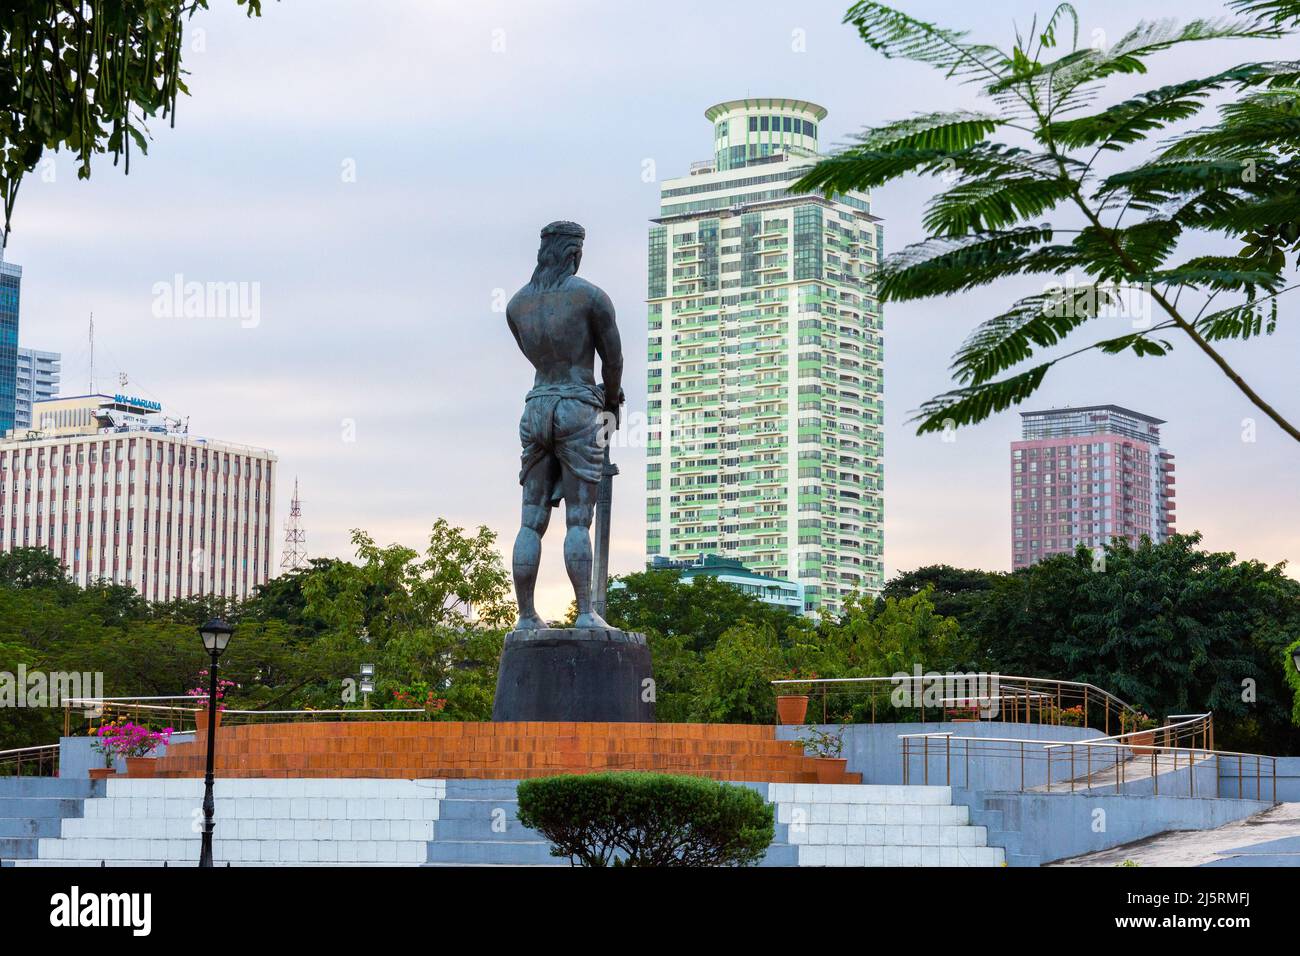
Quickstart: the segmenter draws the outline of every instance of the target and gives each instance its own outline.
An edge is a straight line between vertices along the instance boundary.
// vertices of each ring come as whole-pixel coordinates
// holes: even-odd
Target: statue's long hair
[[[583,236],[566,231],[552,231],[550,226],[542,234],[537,260],[537,265],[530,281],[530,286],[537,291],[545,291],[559,288],[566,279],[576,273],[578,257],[582,249]]]

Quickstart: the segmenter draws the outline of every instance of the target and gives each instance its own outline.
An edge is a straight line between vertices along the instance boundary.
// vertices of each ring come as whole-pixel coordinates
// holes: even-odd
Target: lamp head
[[[199,628],[199,633],[205,649],[211,654],[219,656],[226,650],[234,629],[221,618],[213,618]]]

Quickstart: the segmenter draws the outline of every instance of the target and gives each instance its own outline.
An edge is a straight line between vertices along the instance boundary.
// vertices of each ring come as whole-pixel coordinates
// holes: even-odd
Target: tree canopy
[[[1110,46],[1079,47],[1077,13],[1063,2],[1041,26],[1036,21],[1006,49],[969,40],[965,33],[916,18],[882,3],[861,0],[844,17],[872,49],[886,57],[911,60],[940,69],[948,80],[976,87],[988,110],[934,110],[864,130],[854,144],[816,163],[791,190],[829,194],[870,190],[907,174],[936,175],[947,182],[923,214],[928,237],[887,257],[875,277],[882,301],[905,301],[955,295],[1014,276],[1044,276],[1043,291],[1020,299],[976,327],[954,356],[951,371],[957,387],[924,403],[916,418],[919,434],[978,422],[1026,399],[1040,387],[1053,365],[1086,351],[1154,358],[1170,353],[1174,335],[1191,342],[1261,412],[1299,442],[1300,428],[1245,380],[1222,353],[1219,342],[1267,336],[1277,326],[1279,297],[1298,286],[1293,282],[1300,237],[1300,63],[1268,45],[1266,56],[1208,76],[1192,77],[1099,107],[1111,76],[1146,73],[1149,59],[1176,46],[1231,39],[1281,40],[1300,25],[1300,0],[1236,0],[1239,15],[1208,20],[1140,22]],[[1127,316],[1129,330],[1044,356],[1078,331]],[[1234,94],[1215,124],[1179,132],[1219,93]],[[1154,136],[1163,136],[1136,165],[1118,166],[1110,158],[1131,156]],[[1185,252],[1193,238],[1212,252]]]
[[[145,120],[160,115],[174,123],[178,93],[189,93],[183,80],[184,26],[197,10],[208,8],[208,0],[19,0],[9,3],[0,25],[0,184],[4,205],[3,239],[6,244],[17,195],[23,177],[36,168],[46,150],[70,149],[78,158],[78,178],[90,178],[92,157],[107,152],[129,172],[132,147],[147,153],[148,133]],[[261,15],[261,0],[235,0],[251,17]]]

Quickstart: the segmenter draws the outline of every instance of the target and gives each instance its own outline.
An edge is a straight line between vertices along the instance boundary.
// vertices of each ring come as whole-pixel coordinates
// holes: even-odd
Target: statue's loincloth
[[[604,392],[602,386],[568,383],[533,387],[526,397],[524,411],[520,421],[521,457],[520,484],[524,483],[533,468],[549,459],[557,463],[547,501],[554,508],[563,498],[563,469],[567,469],[581,480],[598,484],[603,475],[604,449],[600,441]]]

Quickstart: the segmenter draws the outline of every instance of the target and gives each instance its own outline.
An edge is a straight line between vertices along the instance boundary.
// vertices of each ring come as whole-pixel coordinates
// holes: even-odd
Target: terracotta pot
[[[1149,746],[1154,744],[1155,740],[1155,730],[1151,730],[1142,732],[1135,733],[1128,737],[1123,741],[1132,745],[1132,753],[1138,756],[1154,754],[1154,747]]]
[[[151,778],[155,776],[156,764],[155,757],[126,757],[126,764],[127,776],[133,778]]]
[[[796,725],[803,724],[807,713],[809,699],[808,695],[787,695],[776,697],[777,710],[780,723],[786,725]]]
[[[205,708],[195,712],[196,733],[206,733],[208,726],[208,712]],[[219,728],[222,716],[222,711],[217,710],[213,726]]]
[[[89,778],[92,780],[99,780],[106,779],[115,775],[117,771],[112,767],[95,767],[89,769]]]
[[[847,764],[847,758],[839,758],[817,757],[815,761],[817,781],[820,784],[831,784],[842,783],[845,776]]]

